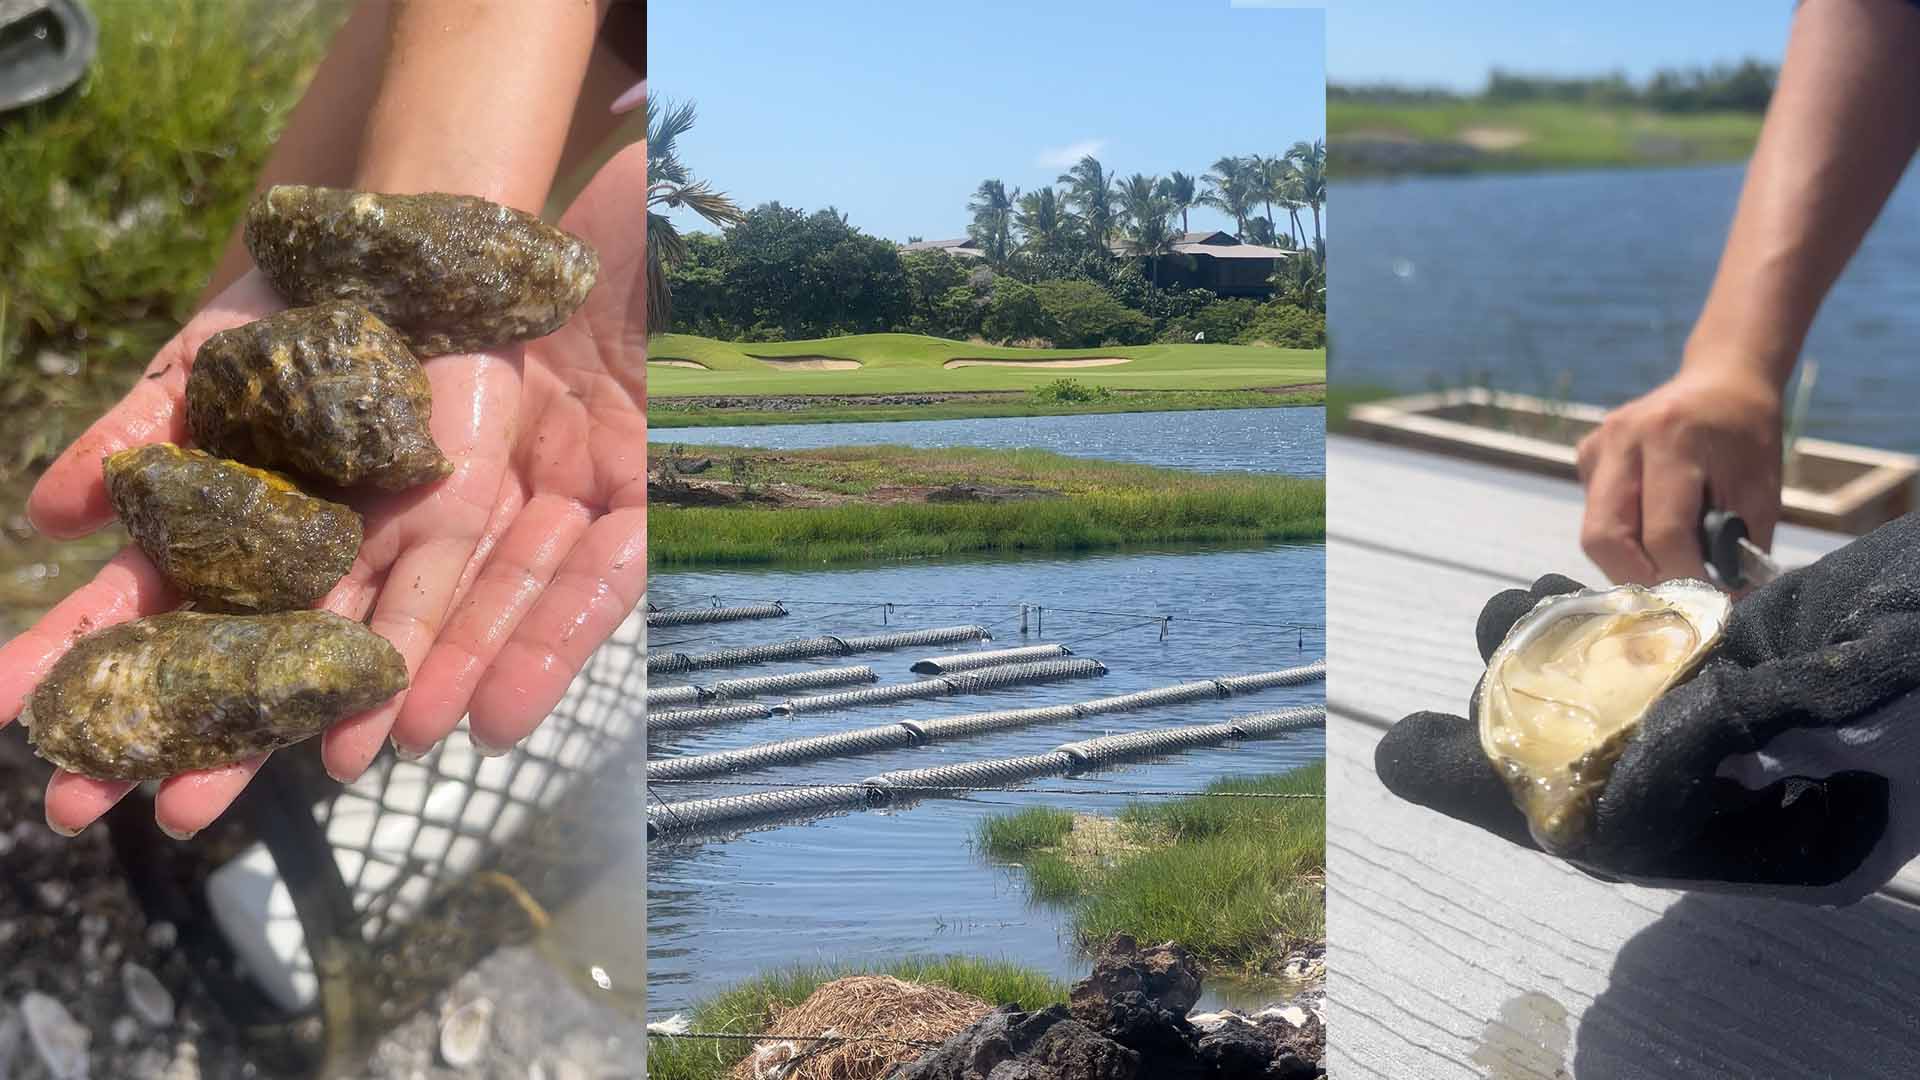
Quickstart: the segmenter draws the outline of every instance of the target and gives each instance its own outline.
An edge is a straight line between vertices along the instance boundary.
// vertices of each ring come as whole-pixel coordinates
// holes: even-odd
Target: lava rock
[[[258,267],[291,304],[347,300],[366,306],[401,333],[419,356],[473,351],[541,337],[561,327],[584,302],[598,275],[598,256],[585,242],[524,212],[471,196],[444,194],[389,195],[319,187],[280,185],[269,188],[249,207],[244,237]]]
[[[327,593],[352,567],[363,537],[361,516],[344,505],[305,495],[280,475],[165,443],[133,447],[107,457],[104,468],[109,495],[128,533],[169,580],[204,611],[275,611],[305,608]]]
[[[384,702],[409,684],[405,662],[391,644],[358,623],[327,612],[299,611],[260,615],[219,615],[178,611],[115,625],[82,638],[52,667],[33,692],[21,718],[39,755],[66,769],[99,779],[140,781],[229,764],[306,739],[339,720]]]
[[[1073,1018],[1066,1007],[1057,1005],[1031,1014],[1009,1006],[995,1010],[918,1060],[895,1071],[891,1080],[1134,1080],[1143,1076],[1139,1070],[1139,1055],[1103,1037]]]
[[[212,335],[198,350],[186,387],[188,425],[196,443],[211,452],[264,468],[284,470],[344,487],[367,484],[387,490],[400,490],[447,477],[454,468],[430,435],[431,387],[419,361],[397,334],[368,309],[351,303],[329,303],[286,311]]]
[[[1204,968],[1177,944],[1170,943],[1142,950],[1130,936],[1117,935],[1096,963],[1089,977],[1075,984],[1069,998],[1074,1017],[1093,1027],[1106,1021],[1108,1001],[1118,995],[1137,991],[1157,1002],[1159,1007],[1184,1016],[1199,999]]]

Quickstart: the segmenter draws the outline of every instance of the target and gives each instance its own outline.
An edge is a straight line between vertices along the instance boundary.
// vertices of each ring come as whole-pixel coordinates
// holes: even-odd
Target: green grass
[[[785,564],[808,565],[940,557],[981,553],[1056,553],[1181,544],[1256,544],[1325,538],[1325,485],[1322,479],[1242,473],[1204,474],[1053,454],[1038,450],[931,449],[879,446],[781,452],[706,447],[674,448],[654,453],[656,476],[674,467],[670,462],[711,457],[730,464],[709,468],[708,475],[741,475],[761,491],[785,485],[857,500],[905,487],[934,488],[959,482],[1043,495],[1009,501],[952,503],[851,501],[832,506],[779,508],[672,506],[657,498],[649,513],[649,555],[654,567]]]
[[[1164,344],[1069,350],[1010,348],[910,334],[873,334],[780,343],[734,343],[688,335],[666,334],[649,339],[649,398],[695,395],[832,395],[1026,390],[1062,377],[1115,390],[1240,390],[1325,381],[1325,350],[1296,350],[1232,345]],[[1092,357],[1127,357],[1128,364],[1082,368],[942,367],[952,359],[1057,360]],[[859,362],[861,369],[839,371],[782,369],[755,356],[822,356]],[[678,368],[655,362],[670,359],[701,363],[707,370]]]
[[[937,957],[906,960],[877,971],[844,967],[811,967],[786,969],[750,980],[694,1007],[689,1017],[694,1031],[752,1033],[766,1030],[774,1006],[796,1006],[823,983],[856,974],[888,974],[910,982],[938,985],[972,995],[995,1005],[1012,1004],[1029,1011],[1067,1000],[1067,986],[1045,975],[1007,963],[964,957]],[[751,1051],[752,1043],[735,1040],[655,1039],[648,1040],[647,1074],[655,1080],[717,1080]]]
[[[652,429],[761,425],[937,420],[1284,407],[1324,405],[1329,391],[1313,389],[1278,393],[1259,391],[1121,391],[1103,400],[1080,402],[1044,402],[1026,395],[992,394],[906,405],[875,405],[832,402],[795,409],[713,408],[697,398],[673,398],[649,401],[648,422]]]
[[[255,177],[347,5],[336,0],[92,0],[100,31],[97,56],[82,84],[51,101],[0,117],[0,418],[0,523],[17,513],[38,472],[129,386],[186,317],[249,197]],[[87,579],[114,546],[113,538],[61,545],[20,530],[0,528],[0,638]]]
[[[1752,152],[1762,119],[1759,114],[1742,112],[1675,114],[1630,107],[1554,103],[1500,104],[1469,100],[1431,103],[1385,103],[1334,101],[1328,104],[1329,140],[1337,146],[1342,140],[1362,136],[1410,138],[1428,144],[1457,144],[1473,128],[1524,134],[1524,141],[1511,147],[1487,150],[1464,163],[1449,163],[1445,169],[1480,171],[1653,165],[1742,160]],[[1341,167],[1345,176],[1365,171],[1361,164],[1347,158]]]
[[[1257,973],[1284,956],[1292,946],[1324,939],[1325,806],[1320,799],[1272,800],[1199,797],[1131,808],[1119,817],[1117,836],[1125,852],[1114,859],[1091,859],[1069,850],[1055,810],[1040,808],[992,818],[980,826],[980,850],[995,858],[1021,863],[1036,899],[1072,906],[1076,939],[1091,945],[1123,932],[1143,941],[1176,941],[1206,961]],[[1207,790],[1276,793],[1325,793],[1325,766],[1317,764],[1284,774],[1216,781]]]

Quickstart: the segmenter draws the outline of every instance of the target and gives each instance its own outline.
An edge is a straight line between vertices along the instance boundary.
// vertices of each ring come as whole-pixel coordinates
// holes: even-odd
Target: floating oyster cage
[[[1348,433],[1380,442],[1567,479],[1577,479],[1576,443],[1598,425],[1608,410],[1588,404],[1558,402],[1526,395],[1474,388],[1405,396],[1350,407],[1347,427]],[[1787,467],[1783,495],[1783,519],[1797,525],[1858,535],[1914,510],[1916,478],[1920,478],[1920,457],[1849,444],[1802,437]]]

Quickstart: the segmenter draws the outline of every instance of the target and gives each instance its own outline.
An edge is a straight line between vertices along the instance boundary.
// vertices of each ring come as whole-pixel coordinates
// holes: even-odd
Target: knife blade
[[[1703,515],[1701,530],[1702,551],[1709,570],[1723,587],[1733,590],[1762,585],[1777,578],[1781,572],[1778,566],[1766,553],[1750,540],[1746,524],[1738,514],[1729,511],[1713,510]]]

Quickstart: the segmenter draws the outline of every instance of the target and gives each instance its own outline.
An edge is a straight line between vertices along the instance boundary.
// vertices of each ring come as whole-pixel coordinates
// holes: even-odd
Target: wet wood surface
[[[1599,585],[1605,578],[1579,551],[1580,491],[1572,483],[1330,437],[1328,590],[1329,680],[1329,1070],[1335,1080],[1370,1078],[1855,1077],[1920,1075],[1920,908],[1902,899],[1920,896],[1920,875],[1912,868],[1881,897],[1838,912],[1779,902],[1611,885],[1387,794],[1372,772],[1373,747],[1389,723],[1421,708],[1462,711],[1481,666],[1472,634],[1479,609],[1493,593],[1552,571]],[[1848,538],[1799,528],[1782,528],[1773,550],[1784,567],[1811,561]]]

